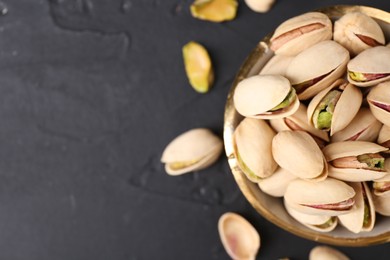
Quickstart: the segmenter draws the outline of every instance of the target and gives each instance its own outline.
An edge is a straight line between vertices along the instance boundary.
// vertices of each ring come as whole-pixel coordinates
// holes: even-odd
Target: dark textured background
[[[0,0],[0,38],[0,259],[50,260],[55,259],[116,259],[120,260],[163,259],[228,259],[217,234],[217,220],[226,211],[238,212],[248,219],[260,232],[263,241],[258,259],[275,259],[286,256],[296,259],[306,259],[310,249],[318,244],[294,236],[274,226],[255,212],[239,191],[224,157],[207,170],[177,177],[167,176],[159,160],[163,149],[172,138],[191,128],[207,127],[222,135],[224,103],[233,78],[243,60],[260,39],[289,17],[320,7],[336,4],[364,4],[390,11],[389,0],[361,1],[297,1],[279,0],[267,15],[251,12],[241,0],[238,15],[234,21],[218,24],[195,20],[189,13],[190,0],[95,0]],[[213,59],[216,75],[215,87],[206,95],[196,94],[186,81],[180,47],[190,40],[198,41],[207,47]],[[389,248],[389,244],[364,248],[340,248],[353,259],[388,259]]]

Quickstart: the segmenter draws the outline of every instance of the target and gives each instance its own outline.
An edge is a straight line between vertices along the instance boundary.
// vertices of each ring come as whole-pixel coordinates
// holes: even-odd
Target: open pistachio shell
[[[313,98],[309,104],[307,111],[307,116],[309,120],[309,123],[319,129],[319,125],[317,123],[318,117],[318,113],[315,113],[319,106],[323,106],[324,99],[330,91],[336,90],[342,93],[341,94],[335,104],[330,124],[330,128],[326,129],[330,131],[331,136],[335,133],[345,128],[353,119],[359,110],[362,102],[362,94],[360,90],[351,84],[347,84],[343,79],[339,79],[327,88],[320,92]],[[323,109],[328,110],[329,105]],[[328,112],[324,112],[328,114]]]
[[[294,58],[289,65],[286,71],[286,77],[290,80],[291,84],[297,91],[299,99],[304,100],[312,97],[327,87],[337,79],[343,76],[346,69],[346,66],[349,60],[349,52],[344,47],[333,41],[323,41],[318,43],[303,51]]]
[[[389,93],[390,85],[390,81],[386,81],[379,84],[373,88],[372,88],[367,97],[367,100],[371,111],[376,118],[384,124],[390,126],[390,91]]]
[[[385,216],[390,216],[390,196],[378,196],[374,194],[373,195],[373,199],[375,210],[378,213]]]
[[[251,10],[256,11],[254,12],[264,13],[268,11],[272,6],[274,2],[274,0],[245,0],[245,2]]]
[[[219,220],[218,225],[219,236],[224,247],[229,256],[233,259],[251,260],[255,260],[258,251],[260,247],[260,237],[258,233],[254,227],[245,219],[241,216],[235,213],[229,212],[222,215]]]
[[[331,142],[350,141],[362,141],[375,142],[378,136],[380,130],[382,126],[382,123],[376,119],[368,108],[362,107],[347,127],[336,133],[331,137]]]
[[[387,158],[385,161],[385,167],[387,171],[387,174],[383,177],[379,179],[373,181],[373,193],[377,196],[383,196],[390,197],[390,158]]]
[[[352,55],[356,55],[366,49],[380,45],[384,45],[385,41],[384,35],[382,30],[378,24],[374,19],[367,15],[362,13],[356,12],[352,12],[346,14],[336,21],[334,27],[334,40],[342,45],[349,50]]]
[[[350,60],[347,66],[348,72],[348,81],[353,84],[360,87],[365,87],[374,86],[379,83],[390,79],[390,48],[382,46],[379,46],[367,49],[362,52],[354,58]]]
[[[309,256],[309,260],[348,260],[351,258],[349,258],[345,255],[339,251],[333,248],[326,246],[317,246],[311,250]]]
[[[237,111],[242,115],[248,117],[266,119],[286,117],[294,113],[299,108],[299,101],[289,82],[285,77],[277,75],[257,75],[245,79],[238,83],[233,96],[234,104]],[[283,104],[287,104],[285,106],[279,109],[278,107]]]
[[[337,225],[338,222],[336,217],[321,215],[312,215],[303,213],[298,211],[294,209],[284,200],[284,204],[287,211],[293,218],[302,224],[311,229],[320,232],[329,232],[333,230]]]
[[[286,170],[282,168],[279,167],[275,172],[275,173],[268,177],[263,179],[262,180],[258,182],[258,185],[263,192],[269,195],[276,197],[280,197],[284,196],[285,191],[289,183],[293,180],[297,178],[297,177]]]
[[[355,206],[349,213],[338,216],[340,223],[349,230],[354,233],[358,233],[364,231],[371,231],[374,226],[375,222],[375,210],[370,190],[367,184],[363,182],[356,182],[354,183],[348,183],[349,186],[353,187],[356,193],[355,198]]]
[[[170,175],[178,175],[189,172],[206,168],[216,161],[221,153],[223,148],[222,141],[209,130],[202,128],[196,128],[188,131],[180,135],[170,142],[162,154],[161,162],[165,163],[165,170]]]
[[[294,56],[313,45],[321,41],[332,39],[332,24],[329,18],[325,14],[317,12],[310,12],[292,18],[280,24],[274,33],[271,39],[271,48],[276,54],[289,55]]]
[[[262,69],[259,74],[260,75],[278,75],[285,76],[286,70],[288,66],[293,58],[292,56],[276,55],[274,55],[266,64]]]
[[[376,167],[384,168],[381,170],[368,167],[368,164],[363,166],[363,162],[358,161],[357,157],[366,154],[376,154],[387,150],[389,149],[374,143],[362,141],[346,141],[342,142],[331,143],[322,150],[329,164],[329,176],[341,180],[353,182],[369,181],[381,178],[387,174],[383,164]],[[343,160],[342,166],[334,166],[336,160]]]
[[[320,149],[312,137],[307,133],[303,131],[281,131],[272,139],[272,153],[275,160],[279,166],[287,170],[298,177],[301,178],[314,181],[320,181],[325,179],[328,174],[328,167],[325,159]]]
[[[277,165],[271,154],[272,149],[271,147],[273,138],[275,134],[269,125],[265,121],[257,119],[247,118],[240,122],[234,133],[235,149],[235,153],[238,164],[250,181],[256,182],[273,174],[277,168]]]
[[[341,181],[332,178],[328,178],[320,182],[311,182],[300,179],[293,180],[288,186],[284,197],[287,203],[294,209],[305,214],[320,215],[335,216],[347,213],[353,206],[354,202],[353,198],[355,195],[354,189],[345,183]]]
[[[390,126],[385,125],[384,124],[380,130],[377,140],[377,143],[385,147],[390,147]]]
[[[193,17],[203,20],[214,22],[221,22],[231,20],[235,18],[237,11],[238,4],[237,0],[195,0],[192,4],[190,8],[191,13]]]

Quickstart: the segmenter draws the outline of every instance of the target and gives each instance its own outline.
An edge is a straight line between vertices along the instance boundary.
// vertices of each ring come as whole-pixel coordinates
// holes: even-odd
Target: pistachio
[[[237,11],[238,4],[237,0],[195,0],[192,4],[190,8],[191,13],[193,17],[203,20],[214,22],[221,22],[231,20],[235,18]]]
[[[390,126],[385,125],[384,124],[380,130],[377,141],[378,144],[387,148],[390,148]]]
[[[333,248],[326,246],[317,246],[310,251],[309,260],[349,260],[349,258],[345,255],[339,251]]]
[[[373,88],[372,88],[367,97],[367,100],[371,111],[374,116],[380,121],[384,124],[390,126],[390,94],[389,96],[390,81],[386,81],[379,84]]]
[[[369,48],[385,44],[385,40],[383,32],[377,22],[372,18],[362,13],[356,12],[352,12],[346,14],[339,19],[335,22],[334,31],[334,40],[342,45],[349,50],[352,55],[356,55],[365,50]]]
[[[165,164],[165,170],[170,175],[178,175],[189,172],[206,168],[215,162],[221,154],[223,147],[222,141],[209,130],[202,128],[196,128],[188,131],[180,135],[170,142],[162,154],[161,162]]]
[[[271,43],[271,49],[277,54],[294,56],[313,45],[321,41],[332,39],[332,24],[329,18],[325,14],[317,12],[310,12],[289,19],[278,26],[273,35],[270,41]]]
[[[207,93],[214,81],[214,77],[212,65],[211,60],[207,51],[203,46],[198,43],[192,41],[184,45],[182,50],[186,73],[188,78],[191,85],[197,92],[202,93]]]
[[[228,254],[232,259],[243,260],[254,260],[260,247],[260,237],[258,233],[254,227],[245,219],[241,216],[235,213],[229,212],[221,216],[218,222],[218,229],[220,238],[223,245],[225,249]]]
[[[286,170],[280,167],[279,167],[272,175],[266,178],[265,178],[258,182],[258,185],[263,192],[269,195],[276,197],[280,197],[284,196],[285,191],[289,183],[293,180],[297,178],[297,177]]]
[[[385,162],[385,167],[388,172],[388,174],[381,178],[373,181],[373,191],[376,196],[383,196],[390,197],[390,159],[386,159]]]
[[[373,195],[373,200],[376,212],[384,216],[390,216],[390,196],[378,196],[374,194]]]
[[[261,13],[269,12],[268,11],[272,6],[274,2],[274,0],[245,0],[245,2],[249,8],[253,11]]]
[[[285,73],[288,66],[293,58],[292,56],[276,55],[274,55],[267,63],[262,69],[259,74],[260,75],[278,75],[285,76]]]

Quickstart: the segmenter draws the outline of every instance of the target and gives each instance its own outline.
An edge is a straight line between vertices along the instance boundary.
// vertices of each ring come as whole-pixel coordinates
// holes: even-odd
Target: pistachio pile
[[[275,54],[258,75],[248,77],[237,84],[233,97],[235,108],[244,118],[234,131],[234,150],[238,165],[250,181],[255,182],[264,193],[277,197],[282,197],[287,212],[296,220],[311,229],[321,232],[331,232],[338,224],[355,233],[373,230],[377,213],[390,217],[390,47],[386,46],[384,34],[379,24],[373,18],[361,13],[348,13],[333,23],[324,13],[310,12],[284,21],[275,31],[270,40],[269,47]]]

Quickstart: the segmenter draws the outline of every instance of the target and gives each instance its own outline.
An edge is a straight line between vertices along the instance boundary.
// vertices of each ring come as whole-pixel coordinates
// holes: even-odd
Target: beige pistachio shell
[[[219,236],[224,247],[229,256],[233,259],[254,260],[260,247],[260,237],[258,233],[254,227],[245,219],[241,216],[235,213],[229,212],[222,215],[219,220],[218,225]]]
[[[351,259],[346,256],[346,255],[339,251],[333,248],[326,246],[317,246],[311,250],[309,256],[309,260],[348,260]]]
[[[347,184],[355,189],[356,194],[354,198],[355,200],[355,206],[349,213],[338,216],[340,223],[349,230],[354,233],[359,233],[363,231],[368,232],[366,231],[371,231],[374,226],[375,222],[375,210],[374,205],[372,200],[372,196],[367,184],[363,182],[358,182],[352,183],[352,182]],[[368,223],[364,226],[365,206],[364,197],[363,193],[366,193],[369,212],[369,219]]]
[[[375,142],[378,136],[379,132],[382,127],[382,123],[376,119],[368,108],[362,107],[347,127],[336,133],[331,137],[331,142],[350,141],[362,141]]]
[[[329,232],[333,230],[337,225],[338,221],[337,222],[337,218],[329,216],[321,215],[312,215],[303,213],[298,211],[294,209],[284,200],[284,204],[287,211],[293,218],[302,224],[311,229],[320,232]]]
[[[271,49],[275,51],[276,54],[294,56],[313,45],[321,41],[332,39],[332,24],[329,18],[325,14],[317,12],[309,12],[289,19],[278,26],[271,39]]]
[[[312,137],[307,133],[303,131],[282,131],[277,134],[272,141],[272,153],[274,158],[278,165],[300,178],[306,179],[314,181],[319,181],[325,179],[327,176],[328,172],[327,164],[321,151]]]
[[[351,84],[348,84],[342,79],[337,80],[330,86],[319,93],[313,98],[309,104],[307,111],[307,116],[311,125],[314,125],[313,120],[314,122],[313,115],[318,106],[326,95],[332,90],[336,90],[337,89],[342,91],[341,95],[335,106],[331,122],[330,133],[331,137],[335,133],[336,133],[345,128],[353,119],[358,112],[362,102],[362,94],[360,90]]]
[[[381,104],[389,109],[390,109],[390,92],[389,93],[390,85],[390,81],[386,81],[379,84],[373,88],[372,88],[367,97],[367,100],[371,111],[376,118],[384,124],[390,126],[390,110],[389,111],[382,108],[377,105]]]
[[[268,177],[263,179],[262,180],[258,182],[258,185],[263,192],[269,195],[276,197],[280,197],[284,196],[285,191],[289,183],[293,180],[297,178],[297,177],[286,170],[282,168],[279,167],[275,172],[275,173]]]
[[[272,140],[275,134],[269,125],[265,121],[257,119],[245,118],[238,126],[234,132],[235,152],[238,164],[250,181],[254,182],[258,182],[260,179],[265,178],[273,174],[277,168],[277,164],[273,158],[271,151]]]
[[[376,47],[370,48],[362,52],[354,58],[350,60],[347,66],[348,72],[348,81],[353,84],[360,87],[365,87],[374,86],[379,83],[390,79],[390,48],[382,46],[378,46]],[[358,73],[381,74],[389,74],[386,76],[378,79],[366,81],[357,81],[353,80],[350,76],[350,72]]]
[[[352,12],[346,14],[336,21],[334,27],[334,40],[342,45],[349,50],[352,55],[356,55],[365,50],[366,49],[379,45],[384,45],[385,41],[384,35],[382,30],[376,21],[372,18],[362,13],[356,12]]]
[[[304,100],[312,97],[327,87],[343,75],[346,69],[346,66],[349,60],[349,53],[344,47],[333,41],[322,41],[298,54],[290,63],[286,71],[286,76],[294,87],[305,82],[311,81],[320,77],[324,77],[298,94],[299,99]]]
[[[267,63],[262,69],[259,74],[260,75],[278,75],[285,76],[286,70],[288,66],[293,58],[292,56],[276,55],[274,55]]]
[[[375,210],[378,213],[385,216],[390,216],[390,196],[376,196],[374,193],[373,195],[373,199]]]
[[[188,131],[180,135],[170,142],[162,154],[161,162],[165,164],[165,170],[170,175],[178,175],[189,172],[206,168],[216,161],[222,152],[223,144],[220,138],[213,134],[210,130],[203,128],[196,128]]]
[[[302,213],[316,215],[320,215],[335,216],[347,213],[350,210],[340,209],[335,210],[331,209],[324,209],[313,207],[311,206],[315,206],[327,204],[334,204],[349,200],[355,196],[355,192],[353,188],[341,181],[331,178],[327,178],[320,182],[311,182],[300,179],[293,180],[288,186],[284,197],[287,203],[296,210]]]
[[[268,12],[269,10],[272,6],[274,2],[274,0],[245,0],[245,2],[252,11],[262,13]]]
[[[387,171],[387,174],[383,177],[379,179],[373,181],[373,186],[377,183],[385,183],[389,184],[390,182],[390,158],[387,158],[385,161],[385,167]],[[377,196],[383,196],[390,197],[390,190],[386,191],[381,191],[374,189],[373,188],[373,193]]]
[[[385,125],[384,124],[380,130],[377,141],[378,144],[381,144],[386,142],[390,140],[390,126]]]
[[[279,111],[267,112],[279,105],[291,91],[291,86],[289,82],[285,77],[277,75],[256,75],[243,80],[236,87],[233,98],[236,110],[243,116],[255,118],[268,119],[288,116],[294,113],[299,108],[299,101],[296,97],[289,106]]]

